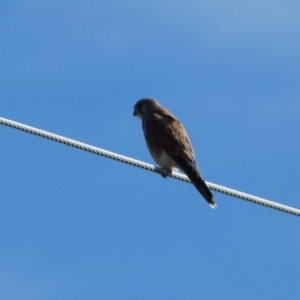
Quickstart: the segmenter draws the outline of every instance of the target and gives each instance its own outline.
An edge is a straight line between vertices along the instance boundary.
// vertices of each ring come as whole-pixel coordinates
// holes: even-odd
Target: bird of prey
[[[134,115],[142,119],[142,126],[148,148],[153,158],[162,168],[162,176],[166,177],[166,174],[171,174],[173,169],[176,168],[184,172],[196,188],[209,204],[213,208],[217,207],[211,192],[207,186],[197,166],[193,150],[188,135],[183,126],[174,116],[172,113],[160,105],[157,100],[149,98],[145,98],[138,101],[134,107]]]

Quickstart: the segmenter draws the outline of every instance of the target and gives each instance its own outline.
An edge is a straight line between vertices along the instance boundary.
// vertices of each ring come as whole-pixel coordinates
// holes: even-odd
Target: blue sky
[[[111,1],[0,1],[0,100],[1,116],[147,162],[153,163],[144,141],[140,121],[132,116],[133,106],[138,99],[149,96],[156,98],[180,119],[189,133],[200,168],[206,180],[288,205],[300,208],[299,192],[300,64],[300,1]],[[0,273],[0,299],[298,299],[300,291],[300,227],[298,218],[214,192],[218,207],[213,211],[191,185],[119,163],[5,127],[0,125],[1,146]]]

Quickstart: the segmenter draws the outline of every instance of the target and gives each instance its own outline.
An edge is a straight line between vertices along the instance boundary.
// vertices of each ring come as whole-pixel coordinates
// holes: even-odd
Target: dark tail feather
[[[178,165],[184,173],[185,173],[196,188],[209,204],[214,209],[217,205],[215,201],[211,192],[207,186],[200,172],[195,164],[188,163],[186,160],[179,156],[174,156],[173,159]]]

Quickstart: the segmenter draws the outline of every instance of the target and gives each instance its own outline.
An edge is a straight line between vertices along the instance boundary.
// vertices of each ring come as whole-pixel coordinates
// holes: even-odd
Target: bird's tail
[[[203,178],[199,172],[197,173],[199,174],[185,174],[188,176],[190,180],[196,188],[205,199],[212,208],[215,208],[217,205],[215,201],[211,192],[207,186]]]
[[[215,208],[217,205],[215,201],[211,192],[207,186],[199,170],[196,165],[197,164],[191,164],[189,163],[181,157],[180,156],[176,156],[171,158],[177,163],[181,170],[185,173],[196,188],[212,208]]]

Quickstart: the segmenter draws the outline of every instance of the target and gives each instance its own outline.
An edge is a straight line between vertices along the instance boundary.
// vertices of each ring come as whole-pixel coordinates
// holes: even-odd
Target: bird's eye
[[[146,106],[145,105],[141,105],[139,109],[141,113],[141,114],[145,114],[146,112]]]

